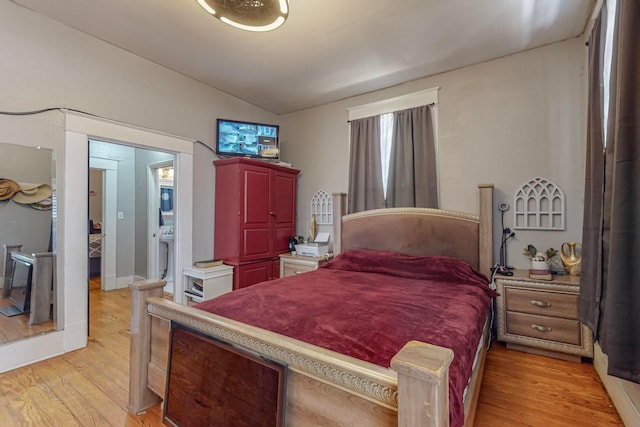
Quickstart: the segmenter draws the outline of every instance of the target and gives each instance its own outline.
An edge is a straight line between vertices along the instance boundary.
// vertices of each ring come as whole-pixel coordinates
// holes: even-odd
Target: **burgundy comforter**
[[[462,261],[446,257],[416,257],[396,253],[364,250],[352,250],[339,255],[316,271],[262,283],[198,304],[197,308],[269,330],[388,368],[391,359],[409,340],[416,340],[453,349],[454,357],[450,370],[450,413],[452,426],[461,426],[464,422],[463,392],[471,375],[475,353],[489,309],[491,297],[496,294],[488,286],[487,278]]]

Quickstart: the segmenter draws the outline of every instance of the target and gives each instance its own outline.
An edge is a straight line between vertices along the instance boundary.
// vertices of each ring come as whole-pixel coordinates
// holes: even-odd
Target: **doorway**
[[[142,280],[161,278],[158,266],[160,230],[159,218],[160,198],[159,181],[149,171],[158,169],[158,164],[172,169],[176,159],[173,153],[116,143],[90,139],[89,146],[89,292],[96,291],[102,292],[128,287],[131,282]],[[171,229],[173,230],[178,218],[174,214],[171,219]],[[170,287],[164,288],[167,293],[174,293],[173,282]],[[176,271],[176,257],[172,257],[172,271]],[[91,298],[89,298],[89,315],[91,312]],[[156,194],[155,199],[150,198],[149,194]],[[154,235],[155,243],[148,236]]]
[[[57,319],[56,330],[0,346],[0,371],[6,371],[57,355],[85,347],[88,341],[88,244],[88,201],[89,140],[93,138],[170,152],[175,155],[176,188],[177,192],[175,219],[177,225],[175,247],[176,263],[180,268],[190,266],[192,261],[193,152],[194,140],[142,127],[68,110],[61,110],[47,115],[30,116],[18,121],[9,121],[0,126],[0,134],[5,135],[5,141],[26,145],[42,142],[43,147],[54,149],[56,174],[57,208],[52,211],[57,248],[56,276],[57,280]],[[179,303],[184,302],[182,279],[175,284],[174,300]],[[57,126],[51,128],[51,118],[61,117],[62,133]],[[33,138],[24,138],[26,123],[31,131]]]
[[[94,283],[100,283],[100,290],[112,290],[117,288],[116,281],[116,243],[117,227],[116,214],[117,200],[118,164],[117,160],[93,156],[90,152],[89,174],[89,276],[94,279]]]
[[[176,271],[174,263],[175,241],[174,212],[174,201],[176,196],[174,185],[174,161],[165,161],[148,165],[148,218],[148,246],[149,250],[148,263],[148,271],[158,275],[157,277],[166,281],[165,292],[173,294],[176,277],[174,272]]]

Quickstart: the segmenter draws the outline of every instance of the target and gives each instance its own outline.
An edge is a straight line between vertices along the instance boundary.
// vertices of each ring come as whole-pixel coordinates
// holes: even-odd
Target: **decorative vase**
[[[550,268],[549,264],[545,261],[532,260],[531,263],[531,269],[536,270],[549,270]]]
[[[316,234],[316,221],[315,214],[313,214],[311,215],[310,226],[310,230],[309,228],[310,234],[309,241],[312,242],[315,240]]]
[[[574,242],[564,242],[561,246],[560,254],[563,266],[569,275],[573,275],[575,276],[580,275],[581,259],[581,244]]]

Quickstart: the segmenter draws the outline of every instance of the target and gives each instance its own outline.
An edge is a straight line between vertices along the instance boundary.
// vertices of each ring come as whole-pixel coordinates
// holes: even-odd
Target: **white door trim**
[[[160,182],[156,173],[157,169],[164,167],[171,166],[175,167],[175,160],[147,164],[147,180],[148,184],[147,205],[148,209],[147,216],[148,231],[147,235],[148,245],[148,252],[147,269],[149,278],[156,278],[159,271],[159,247],[160,243],[159,228],[157,225],[160,206]],[[175,283],[177,279],[175,272],[179,271],[175,262],[176,260],[174,255],[173,264],[173,269],[174,273],[173,282]],[[167,283],[168,287],[165,291],[174,293],[173,284]]]
[[[106,159],[95,157],[90,157],[89,167],[91,168],[104,170],[104,184],[103,186],[104,196],[102,226],[102,239],[101,274],[102,290],[112,290],[117,288],[116,281],[116,254],[117,242],[116,238],[117,234],[117,185],[118,161],[111,159]]]
[[[175,300],[182,302],[183,279],[181,271],[192,263],[193,140],[170,135],[160,132],[66,110],[61,110],[63,114],[58,111],[31,117],[27,116],[20,119],[0,117],[0,135],[4,141],[23,145],[38,144],[55,150],[56,179],[53,183],[56,190],[57,209],[56,213],[57,247],[58,323],[63,329],[17,341],[0,346],[0,372],[11,370],[21,366],[81,348],[87,345],[88,311],[88,250],[87,239],[89,158],[88,153],[88,139],[95,139],[175,153],[176,161],[174,167],[176,180],[174,186],[177,196],[174,219],[177,229],[175,248],[177,281]]]

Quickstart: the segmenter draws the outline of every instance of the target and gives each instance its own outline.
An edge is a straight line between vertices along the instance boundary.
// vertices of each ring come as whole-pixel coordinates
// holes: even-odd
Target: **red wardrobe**
[[[288,252],[289,237],[295,235],[296,225],[296,191],[298,170],[291,168],[251,159],[239,157],[214,161],[216,172],[215,195],[215,208],[214,255],[216,259],[223,259],[225,263],[234,266],[233,289],[239,289],[263,281],[277,278],[279,274],[279,254]]]

